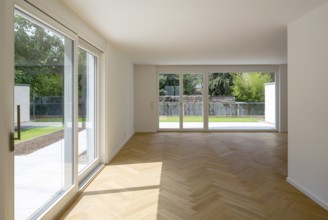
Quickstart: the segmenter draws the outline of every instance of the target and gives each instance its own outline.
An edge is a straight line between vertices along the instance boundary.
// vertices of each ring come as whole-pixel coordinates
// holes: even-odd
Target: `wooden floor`
[[[328,212],[326,211],[286,182],[287,166],[287,135],[272,133],[159,133],[155,134],[136,134],[115,158],[88,187],[77,200],[60,219],[79,220],[87,219],[94,220],[124,220],[155,219],[178,220],[222,220],[238,219],[243,220],[272,219],[283,220],[328,219]]]

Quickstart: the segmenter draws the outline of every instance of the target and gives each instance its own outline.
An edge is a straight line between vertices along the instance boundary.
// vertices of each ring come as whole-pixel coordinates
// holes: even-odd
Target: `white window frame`
[[[77,47],[78,38],[77,34],[68,29],[51,18],[31,5],[24,1],[18,0],[15,3],[15,9],[20,11],[32,18],[36,21],[38,25],[45,26],[57,32],[73,41],[73,92],[73,102],[76,102],[77,93],[74,91],[77,91],[77,70],[78,66],[77,59],[78,45]],[[73,199],[78,192],[78,178],[76,173],[75,168],[77,164],[77,158],[74,153],[73,162],[73,167],[74,171],[73,174],[73,181],[72,186],[61,195],[56,198],[54,203],[50,204],[45,204],[46,206],[37,211],[32,217],[48,219],[54,218],[60,211],[64,207]],[[77,152],[77,125],[76,121],[77,113],[77,107],[75,104],[73,107],[73,152]]]
[[[101,130],[99,117],[101,113],[100,111],[99,104],[101,102],[100,97],[100,92],[101,94],[100,87],[100,62],[102,54],[102,51],[93,46],[89,43],[81,38],[79,38],[78,44],[78,48],[80,48],[91,54],[96,57],[96,61],[95,90],[95,139],[96,157],[97,157],[93,162],[89,164],[79,173],[78,170],[78,166],[76,166],[76,171],[78,174],[79,187],[81,187],[83,181],[88,177],[90,173],[98,167],[101,162],[102,149],[100,146],[100,136],[99,131]],[[78,152],[76,152],[76,156],[78,159]],[[78,96],[76,105],[78,106]],[[78,141],[77,144],[78,146]]]

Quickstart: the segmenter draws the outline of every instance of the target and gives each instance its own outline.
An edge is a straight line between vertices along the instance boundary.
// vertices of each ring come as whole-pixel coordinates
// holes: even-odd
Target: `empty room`
[[[328,0],[155,0],[93,0],[0,0],[0,75],[0,220],[55,219],[78,220],[247,220],[328,219],[328,99]]]

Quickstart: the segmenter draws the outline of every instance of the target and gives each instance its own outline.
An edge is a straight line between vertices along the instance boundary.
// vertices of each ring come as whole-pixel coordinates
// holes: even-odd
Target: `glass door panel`
[[[15,141],[15,219],[24,219],[36,217],[68,190],[73,184],[73,126],[73,41],[22,13],[16,11],[14,28],[15,34],[15,89],[14,99],[15,108],[20,105],[21,127],[21,141]],[[15,112],[15,120],[17,117],[17,112]]]
[[[96,133],[96,107],[96,89],[95,82],[96,84],[97,57],[88,52],[83,49],[79,48],[79,63],[78,88],[78,112],[79,116],[78,129],[78,169],[79,173],[83,170],[97,158],[97,152],[95,135]]]
[[[180,126],[180,105],[179,84],[180,80],[179,79],[179,74],[159,74],[159,129],[178,129]]]
[[[204,127],[203,118],[203,74],[184,74],[183,77],[183,128],[188,129],[202,128]]]
[[[252,72],[248,73],[212,73],[208,75],[208,129],[223,129],[236,130],[245,129],[247,130],[266,129],[270,130],[275,129],[275,105],[276,101],[275,92],[275,77],[274,73],[256,72]]]

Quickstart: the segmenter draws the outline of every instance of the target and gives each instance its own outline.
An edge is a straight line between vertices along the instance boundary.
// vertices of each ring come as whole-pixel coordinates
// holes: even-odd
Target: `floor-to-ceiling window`
[[[159,129],[178,129],[180,126],[180,110],[181,106],[180,91],[180,78],[179,74],[174,74],[159,74],[159,106],[158,104],[159,112]]]
[[[190,129],[205,130],[272,130],[276,129],[276,114],[277,104],[276,74],[273,72],[228,72],[196,73],[179,73],[173,71],[171,74],[159,73],[159,129],[182,129],[186,130]]]
[[[99,154],[100,154],[98,130],[98,99],[99,95],[98,76],[101,51],[79,37],[73,32],[54,21],[50,19],[51,26],[39,17],[49,18],[43,14],[34,17],[33,13],[17,9],[14,18],[15,46],[15,84],[13,88],[14,92],[15,136],[16,140],[14,145],[15,163],[14,184],[15,198],[15,219],[36,219],[49,212],[56,206],[61,206],[63,201],[73,197],[78,192],[78,188],[87,181],[90,175],[100,163]]]
[[[248,129],[252,130],[256,129],[271,130],[275,128],[276,95],[275,78],[275,73],[259,72],[234,73],[230,72],[223,73],[217,72],[208,74],[208,128],[213,130],[216,129]]]
[[[15,117],[21,116],[15,122],[16,126],[21,129],[21,140],[15,141],[15,219],[26,219],[34,215],[36,216],[66,192],[74,183],[74,122],[73,107],[74,99],[73,82],[74,66],[73,62],[74,54],[73,40],[65,35],[53,29],[17,10],[15,14],[14,30],[15,34],[15,84],[14,89]]]
[[[99,152],[97,140],[97,96],[98,92],[97,91],[97,75],[99,67],[98,66],[99,56],[96,55],[89,50],[88,49],[93,47],[82,40],[83,43],[79,49],[78,68],[78,170],[79,174],[85,171],[88,166],[98,159],[98,154]]]

